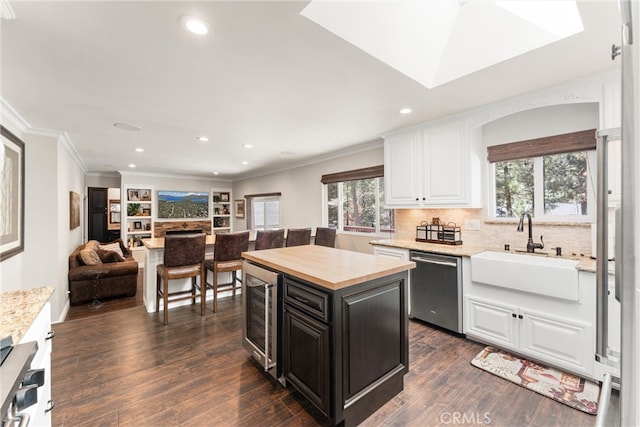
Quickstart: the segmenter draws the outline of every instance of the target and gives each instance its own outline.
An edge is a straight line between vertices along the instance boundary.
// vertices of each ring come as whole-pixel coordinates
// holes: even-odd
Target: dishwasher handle
[[[412,257],[411,255],[411,261],[434,264],[450,267],[454,267],[454,268],[458,266],[458,262],[454,261],[436,260],[436,259],[413,255]]]

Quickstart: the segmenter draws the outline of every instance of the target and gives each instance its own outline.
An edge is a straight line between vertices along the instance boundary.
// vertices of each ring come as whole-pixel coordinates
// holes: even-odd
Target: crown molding
[[[7,102],[4,98],[0,97],[0,106],[1,118],[3,125],[4,125],[22,133],[31,127],[27,121]]]
[[[253,179],[306,166],[308,166],[335,159],[354,154],[383,148],[383,139],[376,139],[367,142],[351,146],[313,157],[312,159],[303,160],[280,168],[276,167],[259,171],[255,171],[255,173],[248,173],[245,175],[238,175],[234,177],[233,182],[242,181],[249,179]]]
[[[62,132],[46,129],[34,128],[30,128],[24,131],[28,134],[42,136],[56,138],[57,141],[63,145],[63,146],[71,156],[73,160],[85,175],[88,171],[88,169],[75,148],[70,138],[66,132]]]
[[[46,129],[33,128],[4,98],[0,97],[0,107],[2,123],[6,123],[8,127],[19,130],[21,134],[27,134],[54,138],[63,145],[79,168],[86,174],[88,169],[82,160],[67,133]]]

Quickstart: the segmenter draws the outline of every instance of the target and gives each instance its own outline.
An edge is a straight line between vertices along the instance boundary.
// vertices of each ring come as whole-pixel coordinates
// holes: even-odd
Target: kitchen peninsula
[[[287,383],[297,389],[330,419],[333,424],[355,425],[364,420],[403,389],[403,377],[409,370],[407,293],[408,271],[416,266],[413,262],[374,256],[361,253],[313,245],[245,252],[242,257],[251,262],[284,274],[282,291],[284,303],[283,324],[279,330],[283,345],[283,374]]]
[[[156,294],[156,274],[157,266],[163,263],[164,251],[164,238],[146,238],[142,240],[145,252],[144,263],[143,299],[146,310],[150,313],[155,312],[156,308],[155,298]],[[206,235],[206,245],[205,249],[208,257],[212,257],[215,241],[215,235]],[[187,290],[191,286],[189,280],[185,279],[182,287]],[[170,286],[176,286],[174,282],[178,282],[174,280]],[[189,303],[186,301],[177,303],[180,304]],[[170,307],[177,305],[175,302]]]

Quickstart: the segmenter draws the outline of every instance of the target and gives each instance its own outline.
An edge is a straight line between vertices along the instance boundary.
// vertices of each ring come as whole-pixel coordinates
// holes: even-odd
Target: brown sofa
[[[76,305],[93,300],[95,287],[95,295],[100,300],[113,297],[128,297],[136,295],[137,286],[138,264],[133,258],[129,249],[123,243],[119,238],[114,242],[100,244],[95,241],[91,241],[77,247],[69,257],[69,270],[68,275],[70,298],[71,305]],[[123,256],[123,258],[116,252],[99,248],[116,242]]]

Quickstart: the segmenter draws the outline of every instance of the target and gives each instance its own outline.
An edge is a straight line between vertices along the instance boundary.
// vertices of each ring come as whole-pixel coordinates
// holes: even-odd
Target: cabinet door
[[[313,319],[288,306],[285,309],[283,322],[284,346],[283,362],[285,379],[290,383],[306,397],[326,415],[330,417],[330,397],[329,378],[330,374],[329,345],[329,326]]]
[[[422,173],[419,162],[422,157],[422,135],[420,131],[396,135],[386,138],[384,143],[385,189],[386,206],[419,206],[422,198],[420,184],[422,180]]]
[[[374,255],[393,258],[408,261],[409,259],[409,249],[402,249],[390,247],[380,246],[374,246],[373,251]]]
[[[520,308],[521,321],[521,350],[525,353],[546,361],[552,364],[569,369],[573,371],[589,373],[593,372],[593,363],[595,351],[595,345],[593,325],[587,323],[549,315],[534,311]]]
[[[423,203],[427,205],[441,206],[456,205],[463,205],[469,202],[466,198],[469,172],[467,148],[465,144],[463,123],[455,126],[425,132],[424,158],[425,166],[424,171],[423,195],[426,199]]]
[[[518,348],[519,325],[517,315],[517,308],[512,306],[496,304],[489,301],[474,297],[465,296],[465,333],[503,348],[514,349]]]
[[[51,389],[51,353],[52,349],[51,336],[51,314],[50,303],[47,302],[25,334],[21,342],[37,341],[38,345],[38,349],[34,358],[31,364],[31,369],[44,369],[45,375],[44,385],[39,387],[37,391],[37,403],[23,411],[31,417],[30,425],[39,426],[51,426],[51,416],[50,409],[52,408]]]

